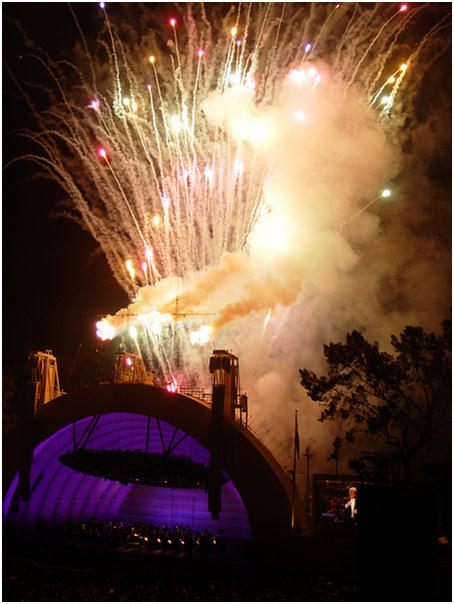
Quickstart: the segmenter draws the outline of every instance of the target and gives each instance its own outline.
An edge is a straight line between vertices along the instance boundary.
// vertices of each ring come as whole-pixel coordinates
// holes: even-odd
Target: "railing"
[[[205,390],[201,388],[187,386],[183,386],[178,388],[178,392],[182,394],[190,396],[209,403],[212,404],[212,394],[211,390],[209,391]]]

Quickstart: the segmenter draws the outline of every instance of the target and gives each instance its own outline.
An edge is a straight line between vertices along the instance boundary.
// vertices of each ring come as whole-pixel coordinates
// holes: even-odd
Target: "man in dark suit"
[[[357,497],[357,487],[351,486],[348,491],[349,498],[345,505],[346,515],[346,523],[356,525],[357,523],[358,502]]]

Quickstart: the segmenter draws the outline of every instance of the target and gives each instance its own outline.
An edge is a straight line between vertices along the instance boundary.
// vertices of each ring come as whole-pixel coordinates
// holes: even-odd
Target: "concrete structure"
[[[159,419],[189,435],[209,451],[213,448],[213,416],[210,404],[179,393],[170,393],[157,387],[141,384],[104,384],[90,387],[73,394],[60,397],[39,409],[33,421],[26,422],[4,440],[3,471],[4,505],[7,509],[13,497],[15,477],[19,469],[23,469],[18,487],[25,497],[33,468],[33,459],[41,444],[64,428],[70,433],[70,426],[83,419],[110,414],[131,414]],[[286,473],[262,443],[245,427],[236,422],[224,420],[221,424],[216,438],[222,438],[222,447],[216,450],[217,461],[229,476],[241,498],[249,520],[253,537],[286,535],[291,529],[292,485]],[[301,526],[302,517],[299,502],[296,509],[296,527]],[[31,464],[23,463],[29,459]]]

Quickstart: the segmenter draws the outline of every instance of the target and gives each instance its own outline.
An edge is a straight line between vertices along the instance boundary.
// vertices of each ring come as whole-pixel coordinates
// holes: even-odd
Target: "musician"
[[[348,490],[348,499],[345,504],[346,516],[346,521],[348,524],[352,524],[356,525],[357,523],[358,502],[357,497],[357,487],[351,486]]]

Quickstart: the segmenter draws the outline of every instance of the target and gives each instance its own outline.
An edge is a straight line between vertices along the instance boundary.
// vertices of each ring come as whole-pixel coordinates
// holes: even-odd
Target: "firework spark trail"
[[[27,135],[42,147],[42,156],[28,155],[61,184],[72,202],[66,213],[83,224],[100,244],[118,282],[135,301],[132,305],[144,330],[143,350],[170,372],[176,355],[187,354],[189,320],[172,314],[175,303],[174,275],[186,279],[179,310],[203,311],[204,302],[219,315],[213,324],[221,327],[229,318],[296,302],[303,274],[312,274],[314,241],[330,241],[331,249],[345,249],[349,246],[325,235],[364,211],[364,197],[391,171],[384,165],[370,165],[370,176],[365,178],[360,156],[355,158],[361,169],[349,170],[360,185],[341,184],[350,161],[342,155],[355,141],[355,128],[375,153],[387,156],[379,128],[367,111],[388,84],[381,74],[396,75],[390,95],[402,90],[407,70],[397,70],[391,60],[402,33],[423,8],[407,11],[393,5],[319,4],[300,7],[263,3],[232,7],[213,5],[209,19],[204,5],[185,5],[185,12],[177,9],[161,38],[156,32],[139,47],[129,44],[105,11],[106,30],[101,36],[100,55],[90,54],[84,39],[85,59],[94,85],[88,85],[82,69],[70,66],[81,82],[72,88],[61,75],[64,63],[43,63],[60,93],[52,96],[52,109],[37,116],[41,131]],[[240,255],[244,267],[231,269],[238,285],[216,300],[209,296],[195,300],[197,289],[204,280],[215,290],[222,285],[218,270],[226,259],[225,253]],[[176,316],[156,335],[148,322],[153,308]],[[407,61],[416,72],[417,60],[444,24],[435,25]],[[130,323],[123,312],[107,319],[118,328]],[[334,131],[338,147],[322,149],[320,142],[331,136]],[[138,269],[146,257],[149,271],[128,272],[126,261]],[[109,68],[110,83],[98,71],[104,57]],[[348,252],[343,266],[352,267],[355,255]],[[288,278],[285,266],[291,266],[297,275]],[[361,91],[359,101],[351,91],[355,86]],[[297,119],[306,127],[299,136]],[[281,240],[279,229],[287,233],[287,242]],[[412,75],[414,90],[421,76]],[[294,261],[312,254],[312,261]],[[334,176],[334,189],[325,185]],[[346,134],[344,124],[348,124],[353,133]]]

